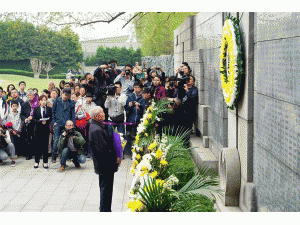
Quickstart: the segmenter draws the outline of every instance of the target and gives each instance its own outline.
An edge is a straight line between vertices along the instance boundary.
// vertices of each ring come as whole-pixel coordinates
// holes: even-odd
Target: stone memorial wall
[[[266,207],[269,211],[300,211],[300,195],[299,191],[300,177],[300,112],[300,85],[299,78],[300,54],[299,39],[300,29],[300,13],[256,13],[256,22],[255,26],[256,30],[255,43],[255,89],[254,94],[255,98],[254,115],[255,119],[254,128],[254,182],[257,187],[258,205],[262,207]]]
[[[237,206],[243,211],[300,211],[300,119],[300,37],[300,13],[258,13],[230,12],[234,16],[240,18],[240,28],[243,48],[244,68],[243,83],[240,100],[235,110],[228,110],[224,102],[220,83],[219,64],[219,50],[223,23],[228,12],[213,13],[205,12],[189,18],[178,27],[174,34],[174,71],[184,61],[188,62],[193,71],[199,92],[199,104],[196,125],[200,132],[200,138],[205,148],[209,149],[218,161],[223,151],[237,149],[240,167],[239,188],[233,186],[237,191],[238,201],[224,200],[225,204]]]

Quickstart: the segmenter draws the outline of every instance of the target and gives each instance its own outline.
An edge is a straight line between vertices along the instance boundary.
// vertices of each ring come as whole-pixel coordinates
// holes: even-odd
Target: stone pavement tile
[[[0,211],[14,198],[17,194],[16,192],[0,192]]]
[[[84,204],[85,200],[72,200],[68,199],[66,203],[62,209],[62,211],[67,211],[72,210],[72,211],[74,210],[81,211]]]
[[[51,196],[48,196],[44,198],[39,198],[31,199],[25,206],[22,210],[22,211],[24,210],[33,209],[37,209],[42,210],[42,209],[46,204],[48,201],[50,197]]]
[[[45,205],[41,212],[60,212],[64,205],[62,204],[57,204],[49,205],[51,204],[47,205],[49,204]]]
[[[32,197],[32,195],[28,194],[30,195],[26,194],[21,194],[19,193],[8,203],[13,204],[21,204],[25,205]]]
[[[113,198],[112,202],[112,206],[111,209],[112,207],[112,212],[121,212],[122,210],[123,199],[116,199],[114,200]]]
[[[82,212],[99,212],[100,200],[98,203],[90,204],[84,204],[83,209],[82,207]]]
[[[47,202],[46,205],[64,205],[67,201],[69,197],[69,195],[58,195],[54,196],[51,196]]]
[[[85,204],[100,204],[100,190],[98,195],[91,195],[89,194],[86,199],[85,202]]]
[[[73,187],[58,187],[53,193],[53,195],[65,195],[69,194],[73,191]]]
[[[3,208],[1,212],[19,212],[24,208],[25,204],[19,204],[13,203],[15,204],[9,203],[4,207],[6,208]]]
[[[22,209],[21,212],[41,212],[42,209],[38,208],[36,209]]]

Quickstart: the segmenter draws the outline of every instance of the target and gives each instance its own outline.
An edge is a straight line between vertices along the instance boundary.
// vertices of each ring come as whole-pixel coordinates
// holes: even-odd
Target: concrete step
[[[191,154],[196,165],[198,166],[205,165],[213,169],[217,172],[218,172],[218,160],[213,154],[209,148],[204,148],[201,142],[202,141],[196,140],[193,138],[192,140],[191,138],[192,147],[194,147],[194,149],[192,149]]]
[[[214,206],[215,206],[217,212],[242,212],[240,208],[241,207],[235,206],[224,206],[223,202],[218,196],[216,199],[216,202]]]

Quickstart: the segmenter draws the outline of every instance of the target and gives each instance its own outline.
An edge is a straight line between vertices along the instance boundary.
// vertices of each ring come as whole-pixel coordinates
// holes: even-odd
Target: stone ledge
[[[204,148],[201,142],[201,139],[196,137],[191,139],[192,147],[194,147],[195,148],[191,150],[191,154],[194,161],[197,166],[197,167],[201,165],[205,165],[213,169],[217,172],[218,172],[218,161],[209,148]]]
[[[224,206],[223,202],[218,196],[216,199],[215,207],[217,212],[242,212],[240,208],[241,207],[235,206]]]

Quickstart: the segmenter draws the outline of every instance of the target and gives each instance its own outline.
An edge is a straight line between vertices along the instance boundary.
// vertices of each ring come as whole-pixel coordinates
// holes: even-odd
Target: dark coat
[[[126,122],[139,123],[141,118],[143,117],[143,114],[145,105],[145,101],[142,96],[143,95],[138,95],[138,97],[135,93],[131,93],[128,97],[126,103],[125,107],[124,107],[126,111],[126,115],[127,117]],[[129,106],[129,102],[138,102],[140,105],[137,109],[135,105],[131,107]]]
[[[89,143],[92,151],[92,155],[93,159],[95,173],[103,175],[104,174],[108,174],[116,172],[118,168],[116,151],[115,150],[112,137],[110,137],[107,131],[107,127],[104,125],[99,123],[99,122],[92,120],[90,124],[89,133]]]
[[[34,109],[33,119],[33,123],[34,121],[36,125],[36,131],[39,133],[47,133],[48,136],[50,131],[50,130],[49,126],[52,119],[52,109],[50,107],[46,106],[46,111],[45,118],[50,118],[50,119],[46,121],[46,124],[42,124],[42,121],[39,120],[42,118],[41,111],[41,106],[39,106]]]
[[[30,116],[31,110],[32,109],[31,105],[29,101],[27,101],[23,103],[21,107],[21,112],[20,114],[22,122],[24,122],[26,118],[28,118]]]
[[[72,120],[75,126],[76,123],[75,118],[75,105],[76,103],[72,100],[70,99],[65,102],[64,103],[61,96],[54,101],[52,109],[52,124],[56,123],[61,126],[65,126],[67,120]]]
[[[44,150],[48,148],[49,138],[50,130],[49,126],[52,119],[52,110],[51,108],[46,106],[46,111],[45,118],[50,118],[50,119],[46,121],[46,124],[42,124],[42,121],[39,120],[42,118],[41,111],[41,106],[39,106],[34,109],[33,119],[32,119],[35,124],[35,135],[34,133],[35,138],[35,142],[37,149],[42,148],[40,149],[44,149]]]

